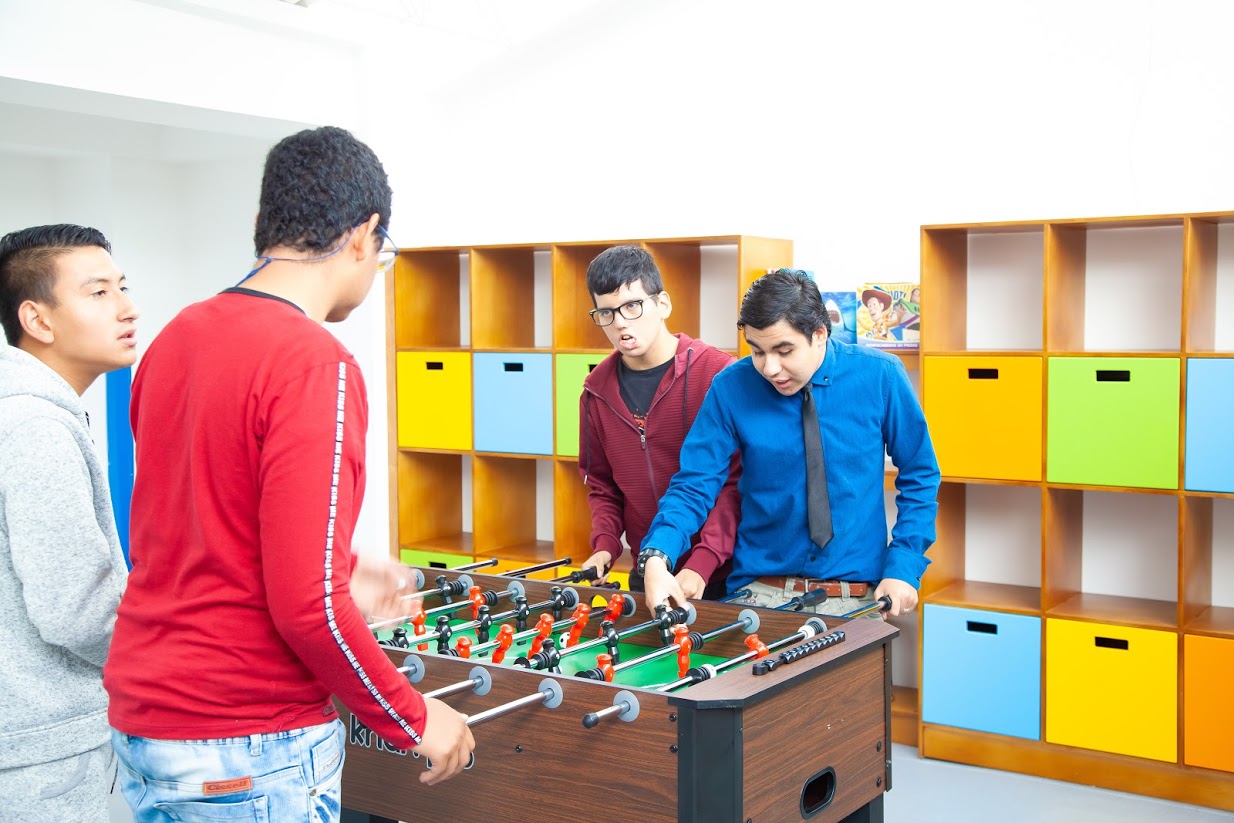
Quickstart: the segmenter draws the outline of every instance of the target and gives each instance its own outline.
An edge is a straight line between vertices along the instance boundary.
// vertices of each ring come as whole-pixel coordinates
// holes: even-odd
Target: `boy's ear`
[[[17,309],[18,317],[22,328],[25,333],[35,340],[46,345],[54,343],[54,334],[49,322],[48,310],[45,305],[33,300],[26,300]]]
[[[660,307],[661,315],[663,319],[667,319],[671,315],[672,307],[671,297],[667,291],[661,291],[657,298],[657,302]]]
[[[371,252],[381,215],[373,213],[363,226],[357,229],[352,235],[350,244],[357,260],[365,259]]]

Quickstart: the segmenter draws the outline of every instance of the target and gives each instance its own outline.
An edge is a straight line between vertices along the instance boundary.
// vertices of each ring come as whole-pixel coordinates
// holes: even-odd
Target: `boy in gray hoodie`
[[[7,821],[107,821],[112,755],[102,672],[127,572],[114,521],[105,469],[92,440],[81,396],[101,374],[133,364],[136,358],[134,323],[138,313],[103,235],[97,230],[67,224],[23,229],[0,238],[0,320],[9,344],[0,349],[0,718],[0,817]]]

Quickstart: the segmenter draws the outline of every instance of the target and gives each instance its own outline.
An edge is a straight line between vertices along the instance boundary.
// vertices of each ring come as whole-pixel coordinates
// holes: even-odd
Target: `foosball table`
[[[423,569],[422,610],[411,620],[372,625],[389,658],[423,694],[442,699],[468,717],[477,747],[466,771],[432,788],[418,782],[419,771],[432,767],[414,752],[391,748],[339,704],[340,717],[349,729],[341,797],[350,819],[456,822],[578,819],[633,822],[768,823],[775,821],[882,821],[882,794],[891,787],[890,730],[891,642],[899,631],[882,621],[825,617],[806,612],[750,608],[721,602],[691,601],[689,609],[647,611],[640,597],[579,583],[580,576],[541,581],[455,570]]]

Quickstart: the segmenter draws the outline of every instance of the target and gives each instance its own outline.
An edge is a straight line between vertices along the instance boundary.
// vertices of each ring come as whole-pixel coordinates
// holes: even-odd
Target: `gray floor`
[[[919,758],[916,749],[897,744],[893,746],[893,790],[885,796],[885,816],[887,823],[958,823],[968,821],[1007,823],[1232,823],[1234,814],[1210,809],[1000,771]],[[132,818],[121,798],[112,797],[112,823],[131,823]]]
[[[888,822],[937,823],[964,821],[1017,823],[1231,823],[1233,813],[1001,771],[920,758],[915,748],[894,744],[893,749],[893,790],[885,796],[885,817]]]

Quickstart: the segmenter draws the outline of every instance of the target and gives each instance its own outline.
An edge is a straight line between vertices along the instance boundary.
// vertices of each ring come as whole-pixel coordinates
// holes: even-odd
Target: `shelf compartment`
[[[1178,754],[1178,634],[1124,626],[1046,618],[1045,633],[1045,737],[1047,742],[1176,763]]]
[[[1029,739],[1041,739],[1041,618],[929,604],[923,608],[922,722],[933,723]]]
[[[553,346],[558,349],[612,349],[603,330],[595,324],[588,314],[595,306],[587,287],[586,274],[590,262],[602,252],[618,243],[606,244],[560,244],[552,247],[552,290]]]
[[[553,542],[538,539],[540,513],[537,508],[540,486],[544,485],[539,467],[545,461],[514,457],[476,455],[474,459],[473,539],[474,553],[480,556],[553,558]]]
[[[554,509],[554,543],[559,556],[569,556],[581,564],[591,555],[590,541],[591,521],[590,507],[587,501],[588,488],[583,484],[576,460],[556,460],[553,467]]]
[[[551,301],[545,291],[551,289],[548,250],[539,251],[533,246],[502,248],[470,248],[471,296],[471,332],[473,348],[489,350],[548,348],[551,344],[547,320],[536,307],[549,305]]]
[[[1234,499],[1185,496],[1182,501],[1182,556],[1180,565],[1182,570],[1182,613],[1183,627],[1188,632],[1234,638]]]
[[[921,278],[923,311],[921,348],[931,353],[993,350],[1042,350],[1042,324],[1037,314],[1020,310],[1024,306],[1043,305],[1044,229],[1043,224],[922,228]],[[942,317],[956,318],[951,322],[942,323]]]
[[[1147,350],[1179,351],[1181,341],[1184,244],[1183,217],[1148,220],[1106,221],[1068,221],[1046,224],[1046,346],[1050,351]]]
[[[1044,503],[1044,560],[1042,604],[1047,615],[1081,620],[1119,623],[1150,628],[1175,628],[1179,625],[1177,600],[1179,501],[1176,495],[1138,493],[1134,505],[1128,505],[1127,495],[1135,492],[1105,492],[1075,489],[1047,488]]]
[[[1047,361],[1046,476],[1048,482],[1127,487],[1178,489],[1180,362],[1179,358],[1125,358],[1049,357]]]
[[[397,510],[398,522],[397,541],[400,549],[443,553],[465,557],[472,556],[471,534],[464,529],[469,525],[464,523],[465,499],[469,502],[471,457],[462,455],[401,450],[396,454],[398,486]]]
[[[1187,218],[1184,235],[1184,350],[1188,353],[1234,352],[1234,328],[1231,324],[1218,322],[1218,318],[1229,317],[1234,310],[1234,214],[1215,214]]]
[[[1041,357],[926,356],[924,360],[924,379],[932,387],[924,406],[942,475],[1014,480],[1040,481],[1042,472],[1042,416],[1043,366]]]
[[[1039,485],[975,484],[946,481],[940,487],[936,542],[926,556],[932,560],[922,580],[922,600],[943,605],[1039,615],[1041,604],[1042,490]]]
[[[468,313],[463,299],[464,291],[461,285],[468,278],[468,257],[457,249],[403,251],[397,258],[393,278],[394,339],[396,348],[449,348],[469,345],[462,322]]]

